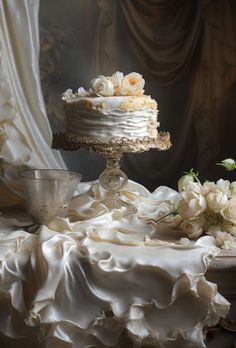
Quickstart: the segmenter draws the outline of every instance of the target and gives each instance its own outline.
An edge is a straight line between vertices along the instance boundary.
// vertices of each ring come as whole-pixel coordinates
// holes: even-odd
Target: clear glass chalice
[[[37,226],[42,225],[47,225],[55,216],[65,217],[67,212],[67,207],[71,200],[74,192],[82,177],[80,173],[57,169],[35,169],[31,170],[25,170],[19,173],[23,187],[27,210],[30,215]]]

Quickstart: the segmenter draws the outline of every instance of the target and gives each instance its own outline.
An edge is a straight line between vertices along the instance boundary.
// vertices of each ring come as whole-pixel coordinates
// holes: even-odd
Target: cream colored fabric
[[[38,19],[39,1],[27,0],[20,1],[8,0],[4,0],[0,2],[0,156],[1,160],[0,187],[1,196],[0,201],[0,206],[14,205],[19,202],[19,198],[12,196],[12,192],[8,197],[8,187],[19,194],[21,189],[17,174],[21,170],[28,167],[47,168],[66,168],[59,152],[50,149],[52,137],[49,123],[47,117],[41,90],[39,70],[39,36]]]
[[[146,80],[146,88],[159,103],[160,112],[159,117],[161,130],[170,131],[173,144],[173,148],[163,156],[155,152],[140,154],[141,162],[131,155],[126,156],[126,165],[131,177],[153,188],[163,182],[168,185],[167,180],[171,180],[173,186],[181,172],[194,166],[204,179],[215,178],[220,175],[220,169],[215,164],[224,158],[234,156],[235,150],[233,145],[235,128],[233,133],[231,126],[236,103],[232,101],[235,93],[236,65],[235,12],[234,0],[219,1],[201,0],[196,2],[176,0],[172,1],[131,0],[98,0],[99,11],[93,55],[93,77],[101,73],[107,75],[117,70],[126,71],[138,70]],[[190,147],[192,152],[186,152]]]
[[[206,236],[194,242],[182,239],[179,231],[160,225],[158,229],[147,223],[147,218],[156,216],[165,209],[166,203],[175,203],[179,198],[179,193],[166,187],[159,187],[152,195],[144,187],[133,182],[129,182],[122,193],[123,198],[134,203],[139,212],[132,216],[122,217],[123,210],[108,211],[99,201],[105,194],[96,182],[79,184],[79,195],[72,200],[68,214],[72,220],[56,218],[47,226],[42,226],[35,235],[23,231],[21,227],[26,221],[1,217],[0,242],[0,279],[1,283],[0,332],[17,340],[8,342],[7,348],[20,346],[20,342],[27,343],[27,347],[34,347],[37,340],[39,348],[59,348],[111,347],[122,348],[139,347],[146,343],[150,347],[173,347],[177,348],[204,347],[204,335],[206,327],[215,325],[221,316],[225,316],[229,309],[229,304],[217,291],[216,285],[207,281],[204,276],[209,264],[219,251],[213,238]],[[119,337],[125,330],[129,338]],[[27,336],[28,340],[21,340],[21,336]]]

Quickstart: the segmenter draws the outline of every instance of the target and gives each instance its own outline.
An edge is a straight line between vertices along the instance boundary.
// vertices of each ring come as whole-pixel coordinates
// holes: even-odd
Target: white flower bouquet
[[[170,216],[172,215],[173,221],[177,221],[176,225],[180,227],[186,234],[189,238],[193,239],[198,237],[204,233],[215,237],[217,244],[224,249],[236,248],[236,182],[231,182],[221,179],[216,182],[205,181],[204,183],[201,183],[198,178],[198,174],[191,170],[181,177],[178,182],[178,189],[181,195],[177,206],[174,211],[170,212],[166,215],[166,220],[164,215],[155,221],[158,222],[161,220],[170,223]],[[217,164],[224,166],[226,170],[232,170],[236,169],[236,162],[232,159],[227,159]]]

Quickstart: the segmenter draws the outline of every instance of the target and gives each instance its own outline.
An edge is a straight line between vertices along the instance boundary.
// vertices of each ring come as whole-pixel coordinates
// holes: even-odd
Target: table
[[[161,223],[157,229],[146,221],[146,217],[154,216],[160,209],[164,209],[167,200],[174,202],[178,195],[175,191],[165,187],[160,187],[152,194],[139,184],[129,182],[123,195],[138,207],[138,213],[128,217],[122,216],[122,211],[117,210],[110,212],[98,202],[104,193],[97,183],[81,183],[78,197],[73,199],[68,212],[70,219],[55,218],[48,226],[41,226],[36,234],[30,234],[18,225],[26,223],[9,217],[1,218],[0,241],[0,302],[0,331],[11,338],[1,337],[1,347],[44,347],[48,348],[87,347],[136,347],[140,345],[147,347],[205,347],[205,335],[207,328],[215,325],[221,317],[226,316],[229,310],[229,303],[217,290],[217,286],[205,278],[207,270],[212,271],[217,265],[217,256],[219,252],[212,237],[204,236],[193,242],[183,239],[179,231]]]

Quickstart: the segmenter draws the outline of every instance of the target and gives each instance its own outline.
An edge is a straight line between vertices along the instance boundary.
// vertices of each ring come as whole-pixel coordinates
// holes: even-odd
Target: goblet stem
[[[106,190],[107,196],[102,201],[103,204],[107,206],[109,210],[115,209],[119,209],[125,206],[126,210],[126,214],[132,214],[138,211],[132,204],[125,201],[121,199],[121,190],[127,182],[128,178],[126,174],[120,169],[120,162],[121,154],[114,154],[109,156],[107,154],[106,159],[107,161],[105,170],[101,174],[99,177],[99,182],[102,187]]]

